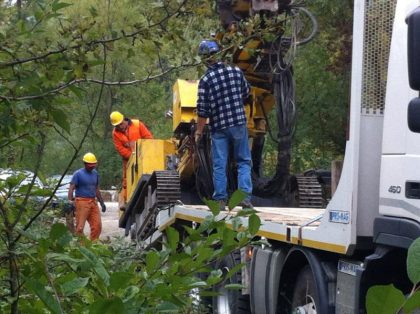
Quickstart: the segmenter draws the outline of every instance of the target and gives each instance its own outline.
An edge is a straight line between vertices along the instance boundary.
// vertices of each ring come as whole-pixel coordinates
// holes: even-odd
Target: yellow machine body
[[[192,122],[197,121],[196,107],[197,101],[198,85],[199,81],[194,79],[194,81],[178,79],[173,87],[173,131],[176,133],[183,125],[187,125],[191,126]],[[247,120],[247,124],[249,135],[253,137],[266,132],[265,122],[265,117],[273,108],[275,104],[275,100],[272,93],[264,89],[252,86],[250,94],[252,95],[253,103],[245,106]]]
[[[179,158],[177,169],[181,181],[188,181],[194,174],[194,164],[193,153],[190,145],[179,145],[176,138],[178,134],[183,132],[187,134],[191,132],[191,128],[197,120],[196,108],[197,104],[198,80],[193,81],[178,79],[173,87],[173,129],[175,137],[169,140],[151,139],[142,139],[137,141],[135,150],[128,162],[127,169],[127,197],[129,201],[133,193],[140,180],[143,175],[151,175],[154,171],[167,170],[167,158],[171,155],[175,155]],[[274,98],[272,94],[264,89],[253,87],[251,88],[252,104],[246,104],[245,109],[247,120],[247,126],[250,138],[265,134],[267,130],[265,117],[271,111],[275,104]]]
[[[190,124],[192,120],[197,121],[196,109],[198,90],[198,80],[187,80],[177,79],[173,87],[173,131],[175,132],[184,124]]]
[[[175,154],[176,150],[176,143],[172,140],[148,139],[141,139],[136,142],[135,150],[129,160],[127,166],[127,197],[129,201],[141,177],[146,174],[151,175],[154,171],[167,170],[167,156]]]

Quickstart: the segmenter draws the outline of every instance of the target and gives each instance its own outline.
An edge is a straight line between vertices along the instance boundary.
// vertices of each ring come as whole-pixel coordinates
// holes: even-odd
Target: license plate
[[[329,221],[334,223],[338,223],[347,224],[350,222],[350,213],[346,211],[330,211],[329,214]]]

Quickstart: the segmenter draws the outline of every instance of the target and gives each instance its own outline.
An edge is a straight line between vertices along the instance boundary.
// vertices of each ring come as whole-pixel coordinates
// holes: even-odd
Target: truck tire
[[[223,281],[214,287],[214,291],[220,294],[217,296],[213,297],[213,313],[222,314],[250,314],[250,302],[249,295],[242,295],[241,290],[230,290],[223,288],[227,284],[242,284],[241,275],[241,271],[239,271],[229,278]],[[216,263],[217,268],[222,270],[224,274],[227,274],[230,269],[241,262],[241,258],[240,251],[234,251],[217,264]]]
[[[318,297],[314,277],[311,269],[309,265],[304,266],[298,275],[294,289],[292,301],[292,313],[312,314],[316,314],[318,306],[317,307]]]

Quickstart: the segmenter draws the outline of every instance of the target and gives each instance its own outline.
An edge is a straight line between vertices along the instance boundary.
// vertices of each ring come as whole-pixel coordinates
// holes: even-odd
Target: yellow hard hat
[[[120,124],[124,119],[124,115],[117,111],[115,111],[110,114],[110,120],[112,125],[115,126]]]
[[[86,153],[83,157],[83,162],[87,163],[91,163],[92,164],[97,163],[97,160],[94,154],[89,152],[90,153]]]

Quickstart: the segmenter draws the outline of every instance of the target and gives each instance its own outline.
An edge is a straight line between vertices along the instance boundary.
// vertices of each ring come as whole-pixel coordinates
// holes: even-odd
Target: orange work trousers
[[[86,198],[76,197],[75,206],[76,229],[75,234],[78,235],[82,235],[86,221],[89,223],[90,229],[90,240],[97,240],[99,237],[102,229],[100,212],[95,198]]]

